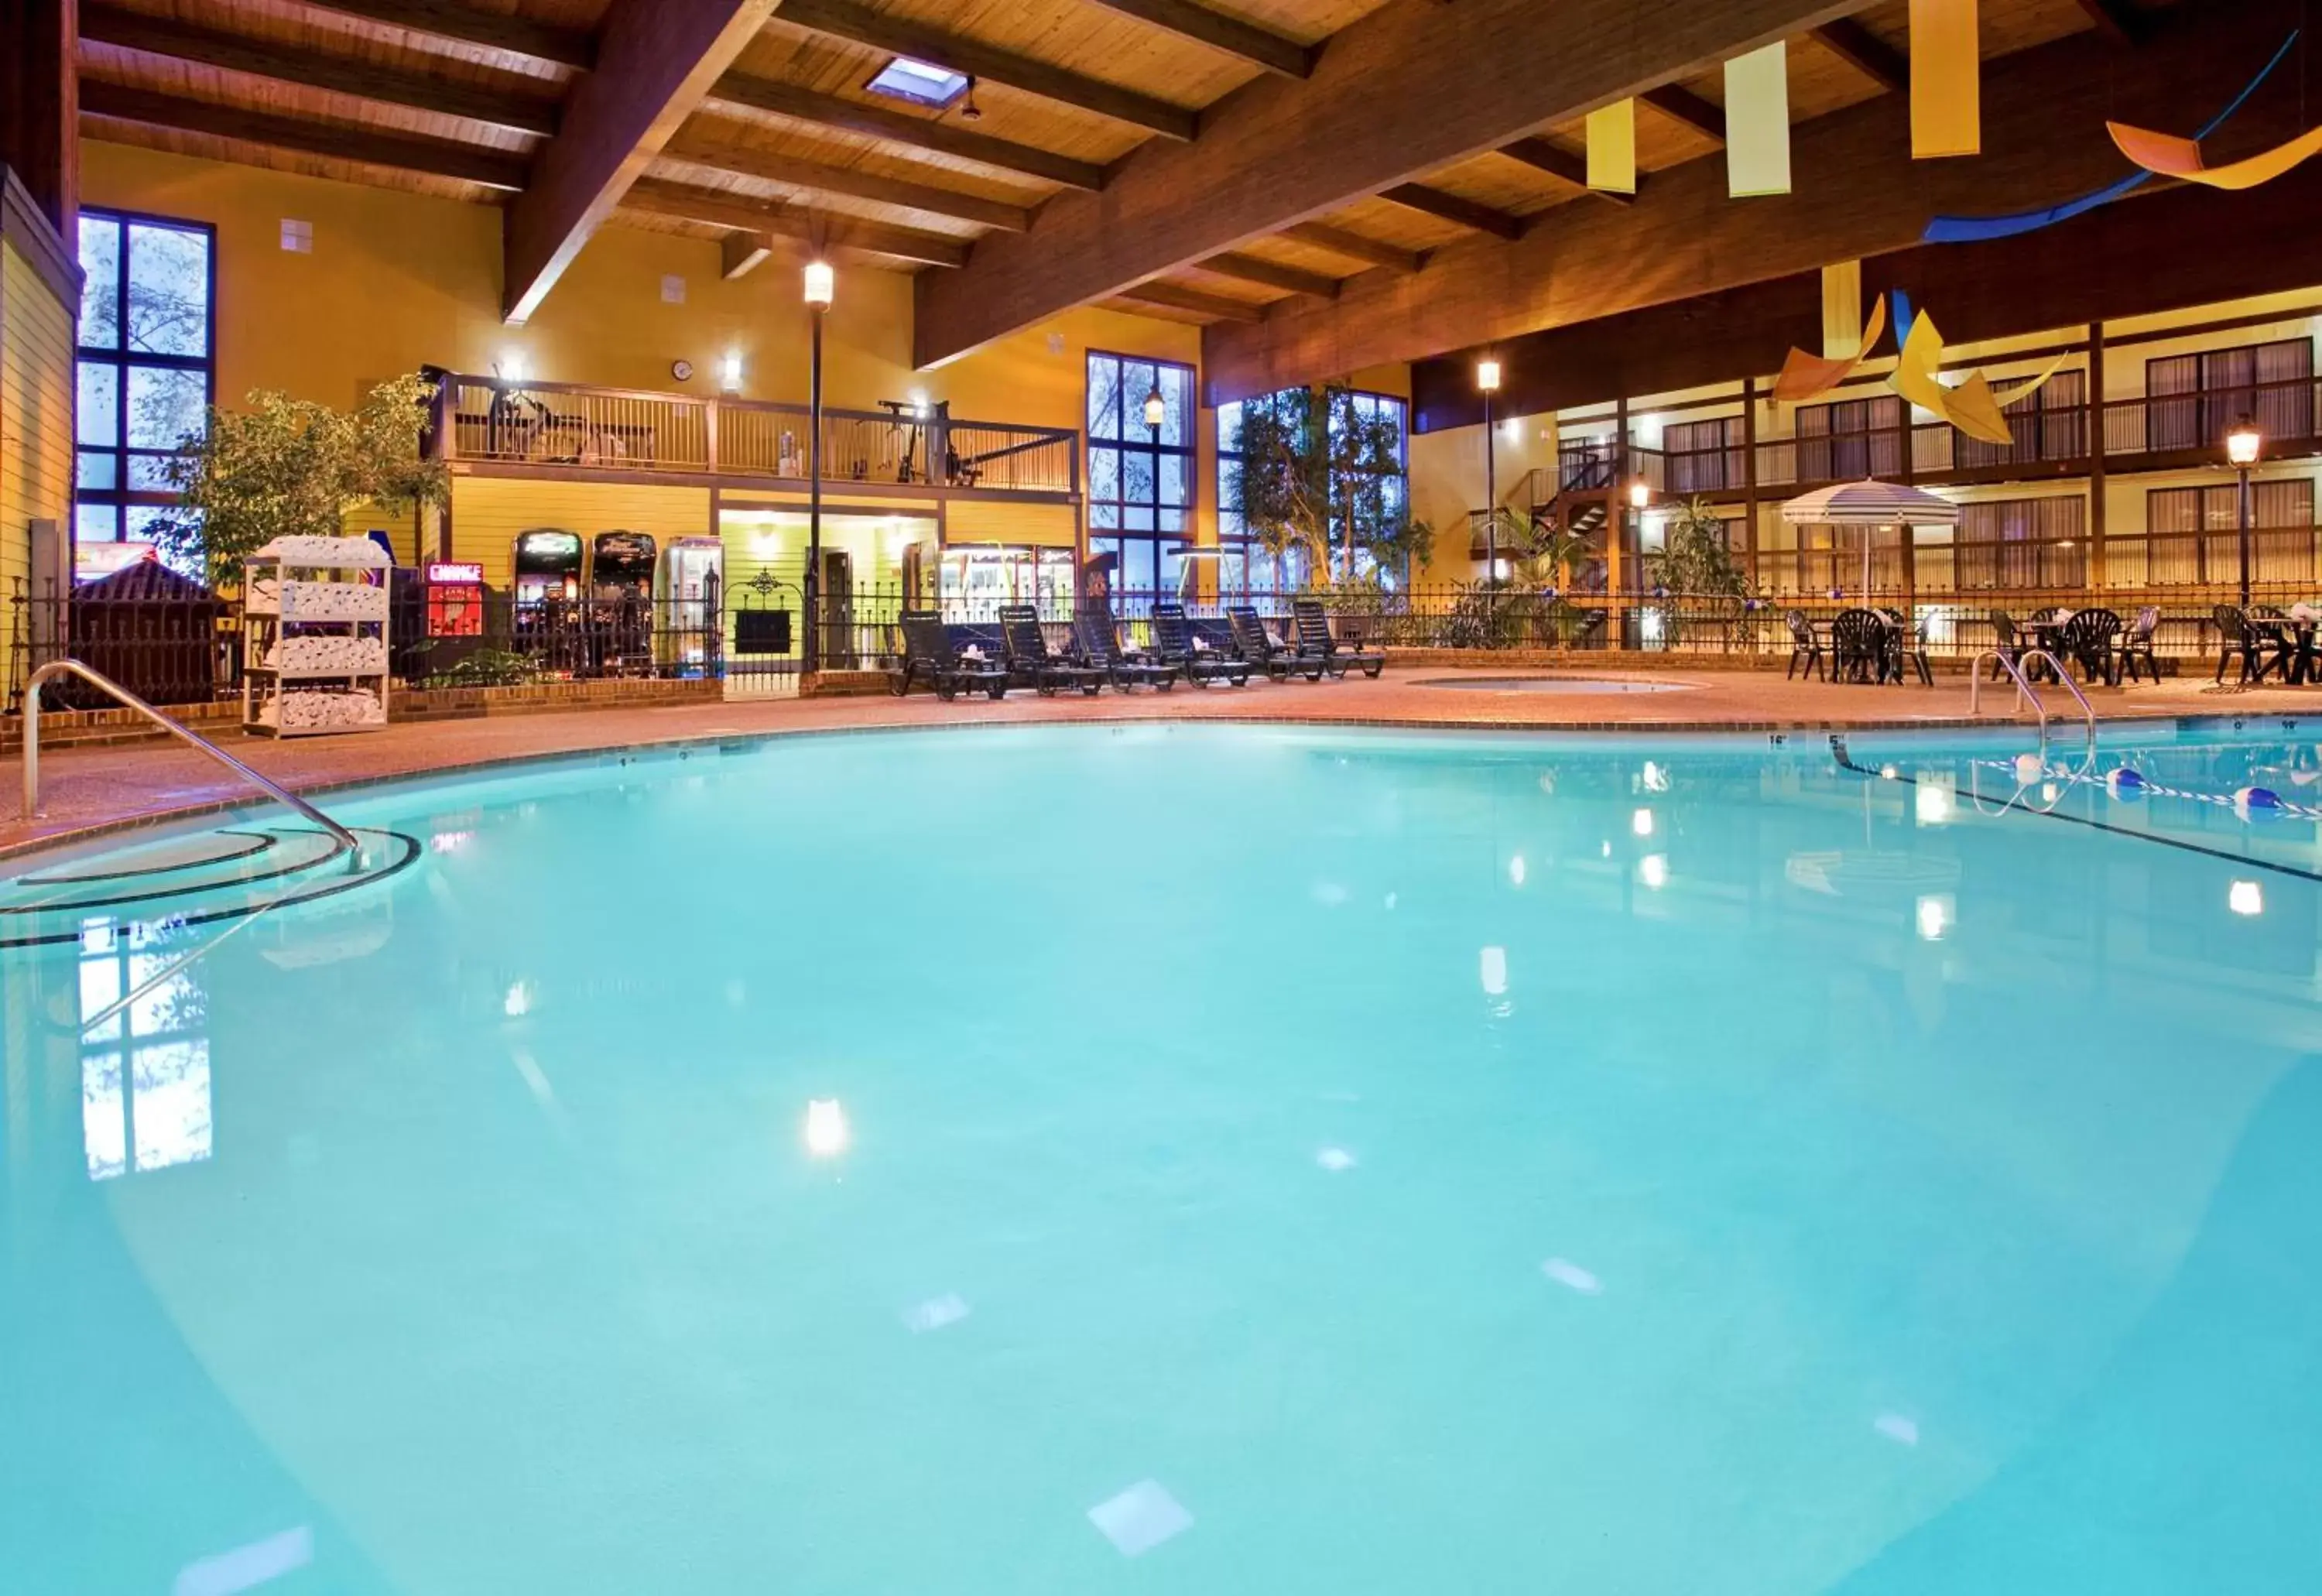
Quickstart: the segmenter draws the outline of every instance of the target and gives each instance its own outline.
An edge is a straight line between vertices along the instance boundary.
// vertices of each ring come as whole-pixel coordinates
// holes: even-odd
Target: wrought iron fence
[[[1823,625],[1848,607],[1870,606],[1901,614],[1936,659],[1971,660],[2002,635],[1995,614],[2018,625],[2053,609],[2110,608],[2131,625],[2148,606],[2155,612],[2154,652],[2186,670],[2215,661],[2223,641],[2218,609],[2237,602],[2231,586],[2052,587],[1998,590],[1888,587],[1755,596],[1587,591],[1509,583],[1419,585],[1394,591],[1348,588],[1305,594],[1115,590],[1097,599],[1055,588],[1026,595],[1055,648],[1070,648],[1076,607],[1102,603],[1131,646],[1150,643],[1156,606],[1178,604],[1195,625],[1223,643],[1230,609],[1245,605],[1287,639],[1298,598],[1319,600],[1342,641],[1397,648],[1496,652],[1534,651],[1723,657],[1738,664],[1789,653],[1791,611]],[[519,601],[495,592],[470,608],[460,635],[432,636],[416,592],[398,604],[391,668],[405,688],[489,687],[567,681],[708,679],[787,689],[810,662],[824,672],[886,671],[898,662],[904,613],[933,609],[959,636],[1001,654],[1000,596],[967,597],[882,583],[820,595],[811,618],[795,593],[730,592],[722,605],[643,598]],[[15,711],[29,671],[51,657],[78,657],[156,703],[184,706],[231,698],[241,691],[242,635],[232,609],[169,601],[105,605],[98,615],[53,596],[35,598],[19,590],[9,601],[5,708]],[[2316,581],[2255,583],[2252,609],[2284,616],[2299,604],[2322,603]],[[103,707],[52,687],[57,707]]]

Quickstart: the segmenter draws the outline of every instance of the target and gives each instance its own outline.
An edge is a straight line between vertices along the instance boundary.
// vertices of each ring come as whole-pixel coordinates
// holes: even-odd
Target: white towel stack
[[[383,638],[339,635],[296,635],[278,641],[266,658],[266,667],[288,674],[360,675],[385,674],[388,667],[388,647]]]
[[[389,612],[389,596],[386,588],[348,583],[291,581],[281,584],[280,616],[285,622],[386,621]]]
[[[274,723],[281,731],[315,730],[380,724],[386,716],[379,696],[367,689],[340,692],[297,690],[282,693],[274,704]]]

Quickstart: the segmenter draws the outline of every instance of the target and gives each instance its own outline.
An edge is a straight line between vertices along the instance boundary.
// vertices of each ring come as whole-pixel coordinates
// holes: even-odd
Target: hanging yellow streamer
[[[1981,371],[1972,373],[1956,387],[1945,387],[1937,377],[1944,351],[1941,335],[1926,312],[1920,311],[1905,340],[1889,386],[1901,397],[1970,437],[1997,446],[2010,446],[2015,441],[2004,408],[2034,393],[2061,369],[2064,358],[2061,355],[2033,378],[1996,394]]]
[[[1778,402],[1796,404],[1809,401],[1838,387],[1868,357],[1885,330],[1887,311],[1885,295],[1876,297],[1859,346],[1853,354],[1841,358],[1816,357],[1793,346],[1772,388],[1772,397]]]
[[[1637,188],[1635,125],[1635,102],[1632,97],[1588,113],[1586,123],[1586,179],[1589,188],[1612,193],[1633,195]]]
[[[1979,16],[1977,0],[1909,0],[1910,107],[1914,159],[1977,155],[1980,150]]]
[[[2117,147],[2133,163],[2157,175],[2233,191],[2252,188],[2281,176],[2322,150],[2322,126],[2273,149],[2220,167],[2206,166],[2198,141],[2110,122],[2106,125]]]
[[[1723,66],[1730,196],[1738,197],[1788,194],[1791,190],[1790,155],[1786,45],[1781,40],[1726,61]]]

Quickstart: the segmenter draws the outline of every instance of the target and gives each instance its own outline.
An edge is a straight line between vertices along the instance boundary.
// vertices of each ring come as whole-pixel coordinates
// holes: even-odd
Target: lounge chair
[[[949,701],[964,691],[983,690],[992,700],[1003,698],[1009,683],[1009,671],[997,662],[964,658],[958,652],[939,616],[935,612],[905,612],[899,620],[903,640],[900,666],[890,673],[890,689],[897,698],[907,696],[915,679],[925,679],[941,699]]]
[[[1031,686],[1044,696],[1052,696],[1061,689],[1076,688],[1090,697],[1100,693],[1107,679],[1106,670],[1056,656],[1049,650],[1035,607],[1029,605],[1008,605],[998,609],[1012,684]]]
[[[1166,692],[1182,673],[1179,664],[1165,663],[1143,652],[1131,652],[1121,646],[1114,620],[1108,611],[1085,607],[1074,618],[1075,641],[1082,662],[1103,670],[1115,689],[1124,691],[1141,683]]]
[[[1246,661],[1278,682],[1294,675],[1304,675],[1309,681],[1320,682],[1328,668],[1325,656],[1278,644],[1251,605],[1229,606],[1226,612],[1232,627],[1236,645]]]
[[[1176,666],[1193,685],[1205,688],[1221,679],[1237,688],[1246,685],[1253,669],[1248,662],[1221,650],[1199,648],[1182,605],[1156,604],[1152,614],[1156,647],[1154,655],[1161,664]]]
[[[1294,600],[1294,614],[1302,652],[1321,655],[1331,673],[1342,679],[1349,669],[1360,669],[1370,679],[1379,678],[1386,659],[1382,652],[1364,651],[1338,642],[1321,602],[1312,598]]]

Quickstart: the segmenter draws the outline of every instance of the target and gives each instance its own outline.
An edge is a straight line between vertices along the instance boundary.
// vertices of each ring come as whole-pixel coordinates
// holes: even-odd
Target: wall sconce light
[[[742,357],[739,351],[728,350],[721,359],[721,388],[727,394],[736,394],[741,390],[743,377]]]

